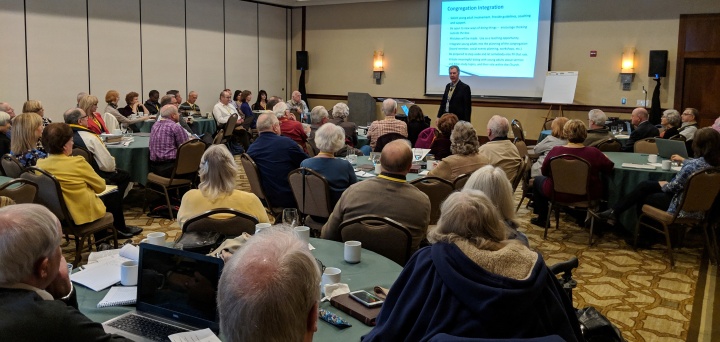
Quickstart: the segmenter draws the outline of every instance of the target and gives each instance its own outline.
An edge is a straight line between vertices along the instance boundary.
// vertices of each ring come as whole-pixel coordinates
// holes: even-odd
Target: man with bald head
[[[5,102],[0,102],[0,111],[7,113],[10,117],[11,121],[15,116],[15,113],[13,108],[11,107],[9,103]],[[7,138],[11,138],[11,131],[9,128],[5,133],[5,134]]]
[[[647,138],[659,136],[659,130],[652,124],[648,121],[649,115],[646,109],[641,107],[633,109],[631,116],[631,124],[636,127],[631,133],[629,139],[624,144],[622,148],[622,152],[633,152],[635,142]]]
[[[301,116],[301,122],[306,122],[310,112],[309,108],[304,100],[302,100],[302,93],[296,90],[297,91],[293,91],[290,101],[287,101],[288,110],[291,110],[295,108],[300,112]],[[267,108],[273,108],[272,106]]]
[[[425,236],[430,219],[430,201],[427,195],[406,181],[406,176],[412,165],[413,155],[408,140],[396,140],[389,143],[383,148],[380,161],[382,171],[380,175],[354,184],[344,191],[327,222],[322,229],[322,238],[331,240],[342,241],[339,226],[342,222],[360,216],[369,214],[388,217],[399,222],[409,229],[412,237],[412,244],[411,248],[413,252],[418,248],[421,241]]]

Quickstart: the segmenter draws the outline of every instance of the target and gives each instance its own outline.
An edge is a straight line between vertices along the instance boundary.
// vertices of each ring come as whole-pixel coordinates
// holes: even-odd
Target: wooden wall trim
[[[536,109],[548,110],[551,105],[536,102],[501,100],[472,100],[473,107],[509,108]],[[603,106],[581,105],[572,104],[562,106],[563,110],[574,111],[589,111],[592,109],[599,109],[606,112],[617,113],[631,113],[634,107]],[[317,94],[307,94],[307,98],[311,98],[324,100],[347,101],[347,95]],[[418,104],[440,105],[441,99],[415,98],[402,98]],[[557,109],[557,105],[553,105],[553,109]],[[375,101],[380,102],[377,97]]]

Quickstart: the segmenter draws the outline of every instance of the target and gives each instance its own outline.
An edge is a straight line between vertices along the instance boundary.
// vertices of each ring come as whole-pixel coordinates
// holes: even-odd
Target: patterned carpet
[[[561,229],[555,229],[552,222],[547,240],[542,239],[543,229],[529,223],[532,214],[522,206],[518,213],[522,231],[528,236],[532,247],[542,254],[549,265],[577,256],[581,266],[573,273],[578,285],[573,294],[573,302],[576,307],[594,306],[616,324],[628,341],[684,341],[693,340],[718,341],[710,335],[713,323],[718,321],[718,313],[713,314],[716,272],[713,265],[708,273],[707,262],[703,262],[703,244],[697,233],[691,230],[686,238],[686,246],[675,251],[676,267],[671,270],[668,259],[660,245],[647,249],[634,250],[624,242],[624,236],[607,227],[604,236],[596,238],[593,247],[587,246],[588,230],[578,226],[570,216],[561,215]],[[136,244],[150,232],[163,231],[173,240],[180,232],[176,222],[166,219],[148,218],[140,209],[145,191],[135,188],[126,199],[125,217],[128,224],[143,227],[144,232],[132,240]],[[249,191],[249,186],[238,158],[236,158],[240,170],[237,183],[239,189]],[[62,249],[69,261],[74,257],[74,247],[72,242]]]

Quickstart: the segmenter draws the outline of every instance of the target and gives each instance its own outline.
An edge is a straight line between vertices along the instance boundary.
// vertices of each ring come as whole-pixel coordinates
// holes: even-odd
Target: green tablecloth
[[[358,135],[357,137],[358,143],[357,141],[357,146],[354,147],[358,149],[361,147],[369,144],[369,141],[366,135]]]
[[[208,134],[213,135],[216,131],[216,124],[214,118],[193,118],[194,124],[199,135],[200,134]],[[144,133],[150,133],[152,127],[157,120],[147,120],[147,121],[136,123],[136,126]]]
[[[336,267],[342,269],[341,282],[347,283],[352,291],[359,290],[366,290],[371,291],[374,286],[390,287],[397,278],[402,269],[402,267],[386,258],[373,252],[363,249],[360,264],[349,264],[343,261],[343,244],[339,242],[312,238],[311,243],[316,249],[311,253],[327,267]],[[329,302],[323,302],[320,307],[337,314],[351,323],[352,327],[341,330],[323,321],[318,321],[318,330],[314,336],[314,341],[359,341],[360,337],[368,333],[371,328],[347,314],[331,306]],[[95,322],[103,322],[134,309],[130,306],[97,308],[97,303],[108,293],[107,289],[99,292],[95,292],[80,285],[76,285],[79,310]]]
[[[358,156],[357,159],[357,165],[353,165],[357,171],[359,166],[373,166],[369,156]],[[425,177],[423,176],[422,176],[417,173],[408,173],[406,177],[407,181],[411,181],[415,179]],[[360,181],[369,178],[364,178],[358,177],[358,181]],[[371,171],[367,171],[373,174],[375,174],[374,169]]]
[[[677,172],[672,170],[668,171],[664,171],[658,167],[654,170],[627,168],[620,166],[624,163],[647,164],[648,158],[648,154],[615,152],[605,152],[606,156],[615,163],[613,173],[607,177],[608,195],[608,202],[611,207],[619,201],[619,200],[627,195],[641,182],[645,180],[668,181],[672,179]],[[636,226],[638,217],[635,206],[621,214],[618,218],[620,224],[627,230],[634,233]]]
[[[4,176],[0,176],[0,186],[1,186],[8,182],[12,180],[14,178]]]
[[[108,145],[107,147],[110,153],[115,159],[117,168],[130,172],[132,182],[133,181],[145,185],[147,181],[147,176],[149,172],[149,136],[133,136],[134,141],[129,144],[129,146],[124,146],[123,144],[115,145]]]

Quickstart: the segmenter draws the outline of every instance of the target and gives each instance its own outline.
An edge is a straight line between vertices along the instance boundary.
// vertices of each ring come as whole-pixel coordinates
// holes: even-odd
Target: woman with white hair
[[[7,135],[11,128],[11,124],[12,124],[10,115],[4,111],[0,111],[0,156],[10,153],[11,140]]]
[[[224,145],[213,145],[204,152],[202,157],[199,171],[200,183],[197,189],[190,190],[183,196],[177,217],[180,228],[189,218],[216,208],[232,208],[256,217],[261,224],[269,222],[266,211],[258,197],[254,194],[234,189],[237,172],[237,165],[232,155]]]
[[[680,115],[678,111],[673,109],[668,109],[663,112],[661,119],[661,125],[666,129],[660,133],[660,137],[665,139],[669,139],[675,135],[679,134],[679,128],[682,124],[682,120]]]
[[[325,177],[330,187],[330,191],[331,207],[334,207],[342,194],[349,186],[357,182],[357,178],[355,174],[352,166],[347,160],[341,159],[336,159],[334,154],[339,150],[345,146],[345,134],[342,128],[331,123],[326,123],[319,128],[315,133],[315,143],[320,151],[315,157],[306,159],[301,162],[300,166],[311,169],[319,173]]]
[[[508,239],[515,239],[529,247],[529,242],[527,237],[522,233],[517,230],[519,225],[515,218],[515,213],[512,186],[505,173],[501,168],[490,165],[486,165],[474,172],[469,178],[463,189],[471,189],[483,191],[487,195],[498,210],[502,220],[506,227]]]
[[[345,133],[346,138],[351,142],[353,147],[357,145],[357,126],[354,122],[348,121],[349,112],[349,108],[346,104],[341,102],[336,104],[332,109],[332,113],[333,119],[331,122],[343,128]]]
[[[564,125],[570,120],[565,117],[556,117],[551,124],[551,135],[539,142],[534,149],[534,153],[538,155],[538,160],[531,166],[531,177],[535,177],[541,175],[541,167],[544,161],[546,155],[553,147],[566,145],[567,141],[563,131]]]
[[[480,168],[489,164],[489,160],[483,155],[478,153],[480,144],[479,143],[476,132],[471,123],[463,121],[459,121],[454,126],[450,135],[450,150],[452,155],[446,157],[432,170],[427,175],[434,176],[446,179],[452,182],[456,178],[461,175],[471,173]]]
[[[366,342],[403,340],[414,341],[427,340],[439,334],[447,335],[447,340],[466,338],[524,339],[557,335],[566,342],[582,340],[579,324],[571,300],[545,263],[541,255],[514,240],[506,240],[506,230],[500,215],[490,199],[479,190],[464,189],[450,195],[441,205],[441,216],[437,225],[428,229],[427,237],[432,245],[418,250],[408,262],[390,290],[372,331],[362,339]],[[518,322],[509,329],[508,322]]]

